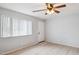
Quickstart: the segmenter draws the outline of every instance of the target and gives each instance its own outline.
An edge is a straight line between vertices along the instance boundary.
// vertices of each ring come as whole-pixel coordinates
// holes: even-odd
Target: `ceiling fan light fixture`
[[[53,14],[55,12],[53,10],[49,11],[51,10],[47,10],[48,15],[49,14]]]
[[[55,5],[55,3],[46,3],[46,8],[44,9],[32,11],[34,12],[45,11],[45,15],[50,14],[56,13],[60,13],[61,12],[57,9],[62,8],[67,6],[65,4],[59,5]]]

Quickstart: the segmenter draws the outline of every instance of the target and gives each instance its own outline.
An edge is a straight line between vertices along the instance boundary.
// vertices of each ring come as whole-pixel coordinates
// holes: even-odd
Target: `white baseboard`
[[[35,45],[39,43],[34,44],[29,46],[23,45],[25,46],[14,49],[10,50],[0,53],[0,55],[9,55],[11,53],[21,50],[25,48],[27,48]]]
[[[2,55],[8,55],[17,51],[21,50],[25,48],[28,48],[35,45],[41,43],[39,42],[38,42],[34,44],[29,46],[24,45],[23,47],[18,48],[6,51],[2,53],[0,53]],[[45,41],[40,41],[43,42]]]

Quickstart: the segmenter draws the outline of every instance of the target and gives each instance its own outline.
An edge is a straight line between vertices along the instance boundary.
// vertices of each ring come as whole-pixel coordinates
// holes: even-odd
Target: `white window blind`
[[[1,36],[6,37],[10,36],[10,18],[6,16],[2,15],[1,16]]]
[[[3,15],[0,16],[1,20],[0,18],[1,22],[1,27],[0,25],[1,29],[0,27],[1,33],[1,37],[6,37],[15,36],[19,36],[28,35],[32,35],[32,21],[31,20],[21,19],[17,19],[13,18]]]

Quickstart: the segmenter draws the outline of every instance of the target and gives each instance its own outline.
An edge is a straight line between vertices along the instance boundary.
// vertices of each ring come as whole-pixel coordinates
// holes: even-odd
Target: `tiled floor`
[[[13,53],[10,54],[12,55],[78,55],[79,53],[79,49],[77,48],[70,47],[62,45],[54,44],[44,42],[42,43],[41,43],[37,45],[27,48],[21,50]]]

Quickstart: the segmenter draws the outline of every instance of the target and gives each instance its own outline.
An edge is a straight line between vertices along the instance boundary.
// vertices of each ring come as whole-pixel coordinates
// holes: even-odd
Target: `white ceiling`
[[[75,12],[78,12],[79,10],[79,4],[78,3],[74,4],[75,3],[69,4],[65,4],[68,6],[59,10],[61,10],[61,13],[59,14],[45,15],[44,13],[46,12],[42,11],[44,12],[37,12],[35,13],[31,11],[36,10],[37,10],[45,8],[45,4],[43,3],[0,3],[0,7],[6,8],[12,10],[26,14],[40,18],[46,20],[44,19],[48,19],[54,16],[60,15],[61,14],[65,14],[63,15],[67,14],[65,15],[70,14],[71,14]]]

